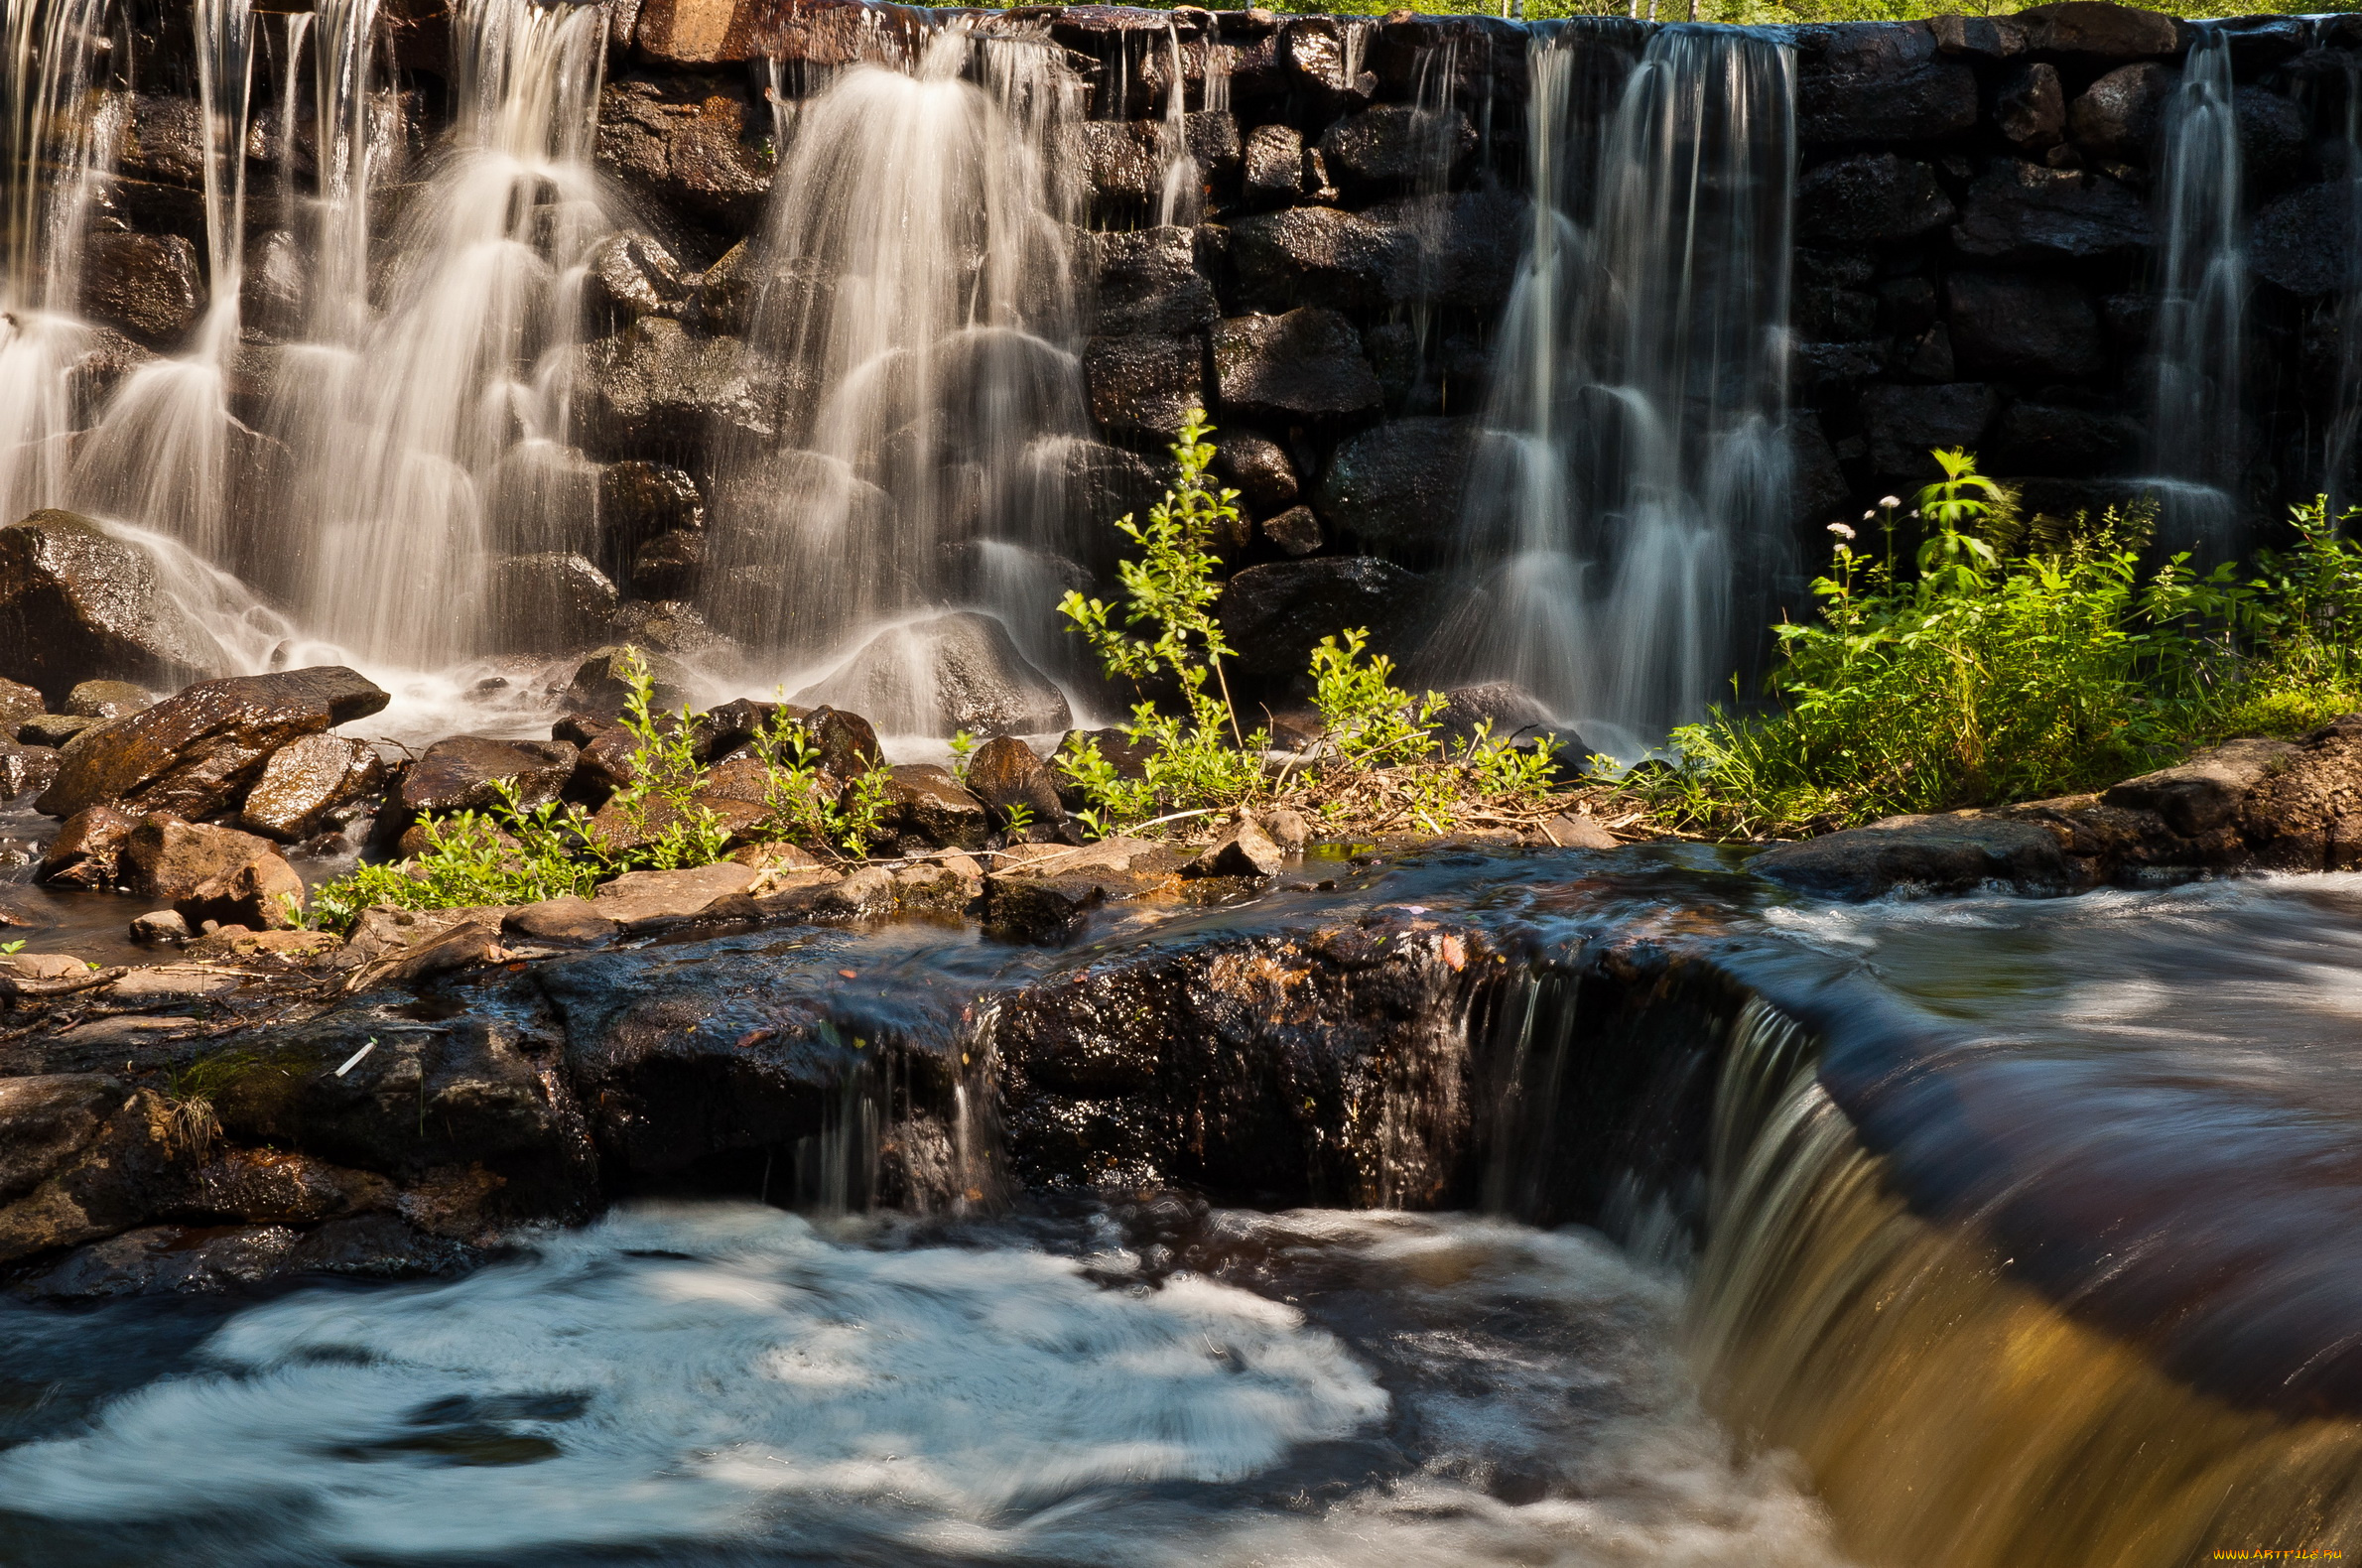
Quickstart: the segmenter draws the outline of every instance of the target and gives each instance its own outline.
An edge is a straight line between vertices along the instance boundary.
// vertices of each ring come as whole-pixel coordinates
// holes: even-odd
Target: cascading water
[[[77,321],[84,233],[119,139],[122,99],[111,94],[100,107],[92,91],[109,41],[109,0],[16,0],[6,9],[5,61],[0,61],[0,506],[9,520],[66,499],[76,415],[76,365],[93,344],[93,334]]]
[[[2349,58],[2341,77],[2342,101],[2337,105],[2338,145],[2344,160],[2347,276],[2336,302],[2337,366],[2322,455],[2320,488],[2329,498],[2332,518],[2362,500],[2362,63]]]
[[[293,596],[302,617],[370,659],[427,668],[483,650],[486,568],[495,553],[585,549],[591,518],[590,468],[566,449],[573,350],[579,330],[582,272],[592,244],[609,229],[590,152],[606,40],[601,7],[541,8],[526,0],[463,0],[453,15],[457,124],[451,144],[399,220],[380,292],[384,313],[364,326],[353,206],[365,200],[375,123],[361,97],[367,85],[365,10],[324,29],[319,64],[324,169],[315,339],[286,352],[269,426],[296,456]]]
[[[749,343],[782,384],[778,435],[725,437],[718,463],[714,605],[717,623],[802,668],[825,667],[862,633],[944,604],[969,603],[1006,615],[1013,634],[1030,637],[1075,541],[1053,484],[1039,482],[1089,432],[1075,343],[1079,326],[1070,237],[1082,195],[1071,166],[1048,156],[1080,111],[1080,87],[1045,39],[1018,34],[984,36],[957,25],[936,34],[909,74],[873,65],[850,69],[798,112],[757,247],[761,291]],[[938,716],[917,711],[873,715],[891,729],[926,730]]]
[[[208,562],[242,572],[248,564],[235,530],[232,497],[253,494],[269,482],[250,433],[235,423],[226,404],[224,377],[238,342],[256,18],[247,0],[197,0],[191,15],[197,47],[206,245],[207,309],[185,354],[144,363],[122,383],[92,431],[80,440],[74,467],[73,498],[77,509],[143,526],[179,540]]]
[[[1651,37],[1597,144],[1587,102],[1616,68],[1630,30],[1614,24],[1556,29],[1534,38],[1529,131],[1534,236],[1505,320],[1494,395],[1473,464],[1464,521],[1469,590],[1434,657],[1466,679],[1509,679],[1525,687],[1599,748],[1637,756],[1674,725],[1700,716],[1733,665],[1730,626],[1761,624],[1760,602],[1786,559],[1787,265],[1795,141],[1792,50],[1768,38],[1719,29],[1670,27]]]
[[[2219,29],[2198,27],[2165,113],[2159,220],[2162,245],[2151,400],[2151,482],[2160,500],[2159,543],[2168,549],[2192,549],[2208,560],[2236,553],[2244,453],[2242,367],[2248,278],[2243,234],[2241,163],[2228,36]]]

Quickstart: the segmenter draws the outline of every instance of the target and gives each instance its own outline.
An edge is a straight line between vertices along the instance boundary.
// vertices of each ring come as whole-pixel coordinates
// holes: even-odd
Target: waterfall
[[[284,352],[275,386],[270,430],[296,454],[291,591],[307,624],[329,629],[363,657],[427,668],[482,649],[486,567],[495,553],[584,549],[590,542],[589,467],[567,454],[569,367],[579,328],[582,268],[608,223],[590,154],[606,39],[602,7],[542,8],[524,0],[462,0],[453,15],[457,127],[397,222],[375,314],[369,310],[364,209],[381,130],[367,102],[370,5],[356,1],[324,17],[316,69],[322,176],[311,340]]]
[[[2349,58],[2343,72],[2340,135],[2344,159],[2343,177],[2347,188],[2345,209],[2348,226],[2347,277],[2336,303],[2337,367],[2322,459],[2320,490],[2328,495],[2332,519],[2362,500],[2362,63]]]
[[[2114,1340],[2018,1281],[1974,1223],[1939,1225],[1912,1214],[1816,1078],[1817,1052],[1792,1021],[1757,1001],[1736,1022],[1718,1086],[1709,1168],[1709,1240],[1690,1290],[1688,1348],[1711,1405],[1747,1439],[1802,1459],[1855,1560],[1953,1568],[2165,1568],[2292,1538],[2351,1546],[2362,1534],[2352,1478],[2362,1466],[2362,1429],[2346,1419],[2296,1420],[2229,1406],[2165,1375],[2149,1350]]]
[[[77,451],[71,495],[77,509],[134,523],[180,540],[208,563],[240,570],[231,499],[260,482],[253,448],[227,410],[224,381],[228,356],[237,348],[245,227],[247,143],[250,129],[255,17],[248,0],[197,0],[190,17],[196,38],[202,157],[207,306],[186,352],[143,364],[123,382]]]
[[[1494,392],[1472,466],[1465,520],[1470,588],[1435,656],[1463,679],[1507,679],[1524,686],[1599,748],[1633,756],[1652,748],[1672,725],[1701,717],[1736,662],[1732,626],[1761,624],[1764,596],[1787,555],[1785,409],[1790,210],[1795,153],[1793,50],[1770,38],[1714,28],[1670,27],[1653,34],[1600,134],[1591,108],[1620,71],[1632,30],[1615,23],[1537,31],[1529,52],[1533,84],[1527,133],[1534,233],[1505,319]]]
[[[798,111],[755,249],[761,287],[749,339],[754,355],[783,382],[777,436],[723,432],[717,460],[715,568],[708,593],[719,625],[804,666],[827,659],[864,631],[943,603],[976,603],[1027,632],[1017,612],[1043,597],[1026,581],[1053,576],[1075,528],[1039,470],[1090,434],[1077,355],[1078,283],[1071,255],[1082,186],[1072,162],[1052,156],[1080,109],[1080,87],[1046,38],[1020,33],[984,37],[957,24],[936,33],[909,73],[869,65],[848,69]],[[920,722],[916,715],[873,715],[889,727]]]
[[[2152,484],[2161,498],[2160,543],[2169,549],[2194,549],[2206,559],[2224,559],[2236,552],[2244,449],[2241,363],[2247,277],[2241,214],[2241,172],[2228,36],[2221,29],[2198,27],[2166,111],[2159,183],[2161,253],[2150,418]]]
[[[76,320],[82,277],[82,237],[119,141],[122,99],[111,94],[99,108],[92,93],[98,62],[107,50],[108,0],[15,0],[6,8],[5,60],[0,60],[0,509],[8,521],[65,499],[75,410],[76,364],[94,345],[93,334]]]

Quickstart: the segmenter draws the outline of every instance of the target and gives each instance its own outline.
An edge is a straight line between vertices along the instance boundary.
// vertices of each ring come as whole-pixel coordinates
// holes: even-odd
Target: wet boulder
[[[542,741],[459,735],[434,742],[404,774],[395,798],[403,812],[410,815],[443,815],[466,811],[482,811],[501,801],[503,783],[513,793],[518,804],[528,809],[557,799],[575,770],[578,753],[574,744],[561,740]]]
[[[151,345],[170,346],[186,335],[201,313],[204,293],[195,246],[184,236],[120,232],[97,232],[86,235],[81,286],[82,315]]]
[[[53,748],[0,739],[0,803],[6,803],[22,795],[45,791],[54,780],[60,763],[58,752]]]
[[[1476,129],[1465,112],[1455,107],[1438,111],[1407,104],[1378,104],[1330,123],[1318,142],[1328,169],[1350,195],[1405,188],[1423,180],[1447,187],[1465,167],[1479,145]]]
[[[91,806],[66,819],[50,845],[38,872],[40,881],[96,890],[113,884],[118,878],[122,851],[141,819],[112,805]]]
[[[102,1239],[142,1224],[184,1200],[194,1173],[193,1151],[164,1101],[152,1092],[108,1093],[98,1127],[23,1196],[0,1206],[0,1263]]]
[[[600,472],[597,489],[597,511],[601,561],[613,567],[629,561],[650,541],[672,532],[702,533],[707,524],[707,506],[692,474],[674,465],[637,460],[608,463]]]
[[[2182,52],[2185,29],[2170,16],[2101,0],[2062,0],[2021,11],[2014,20],[2023,29],[2029,53],[2064,57],[2086,65],[2144,59],[2166,58]]]
[[[92,1073],[0,1078],[0,1205],[28,1194],[89,1144],[123,1100],[124,1088],[119,1082]]]
[[[2148,162],[2167,103],[2179,81],[2179,73],[2164,65],[2147,62],[2124,65],[2102,75],[2072,102],[2068,112],[2068,126],[2077,145],[2097,157],[2122,162]]]
[[[78,683],[68,691],[64,711],[66,715],[99,719],[110,719],[141,712],[155,705],[156,698],[145,689],[127,682],[112,680],[92,680]]]
[[[1316,511],[1332,526],[1350,533],[1365,550],[1419,569],[1440,564],[1452,550],[1471,447],[1470,422],[1460,419],[1413,417],[1374,427],[1342,442],[1321,478]]]
[[[617,230],[595,243],[585,263],[582,296],[588,329],[594,334],[618,329],[640,317],[668,313],[686,297],[687,288],[679,263],[661,243],[645,233]]]
[[[638,547],[630,559],[629,581],[634,591],[648,599],[685,601],[694,597],[704,579],[710,548],[704,533],[677,531],[659,534]]]
[[[287,931],[300,926],[307,891],[301,877],[285,858],[274,852],[258,853],[232,869],[208,878],[174,900],[174,909],[191,928],[201,929],[209,922],[222,926],[242,926],[251,931]]]
[[[1326,537],[1317,517],[1308,506],[1296,505],[1261,520],[1256,527],[1262,538],[1285,556],[1298,558],[1315,554],[1326,546]]]
[[[1468,1023],[1492,961],[1476,936],[1427,921],[1382,914],[1363,923],[1134,953],[1093,964],[1090,985],[1035,985],[1002,998],[993,1040],[1002,1066],[1001,1110],[1019,1176],[1052,1185],[1184,1185],[1235,1201],[1439,1207],[1459,1200],[1454,1185],[1475,1141],[1478,1099]]]
[[[14,736],[20,725],[45,714],[47,706],[46,699],[37,688],[0,677],[0,736]]]
[[[1270,515],[1293,505],[1301,492],[1295,466],[1284,447],[1266,437],[1246,429],[1225,429],[1217,435],[1214,468],[1220,477],[1238,488],[1250,510],[1257,515]]]
[[[1426,610],[1423,579],[1390,563],[1368,557],[1337,557],[1266,564],[1242,571],[1230,580],[1215,607],[1227,638],[1238,653],[1232,668],[1241,675],[1283,686],[1307,675],[1313,647],[1346,628],[1367,628],[1372,652],[1403,657]]]
[[[1952,223],[1958,214],[1928,165],[1891,153],[1869,153],[1840,158],[1813,167],[1799,180],[1796,193],[1796,235],[1802,243],[1856,245],[1913,238]]]
[[[2334,293],[2362,274],[2362,260],[2357,260],[2354,239],[2356,218],[2352,184],[2344,180],[2301,187],[2269,203],[2255,218],[2249,252],[2250,265],[2257,275],[2289,293],[2307,299]]]
[[[1767,849],[1748,861],[1753,873],[1814,896],[1866,899],[1899,889],[1932,894],[1969,892],[1995,882],[2023,892],[2056,891],[2072,886],[2076,878],[2058,837],[2038,823],[1963,813],[1891,817],[1865,827]]]
[[[1995,122],[2008,142],[2028,153],[2041,154],[2065,139],[2067,109],[2062,82],[2056,66],[2044,61],[2021,64],[2003,77],[1995,97],[1993,113]]]
[[[191,823],[159,812],[143,818],[124,839],[119,852],[118,875],[123,885],[136,894],[162,902],[178,903],[204,885],[230,876],[242,867],[264,857],[277,858],[277,847],[265,839],[215,825]]]
[[[103,675],[166,686],[229,663],[213,638],[187,616],[161,588],[147,553],[116,540],[87,518],[52,508],[0,529],[0,674],[30,685],[61,702],[75,683]]]
[[[515,1197],[526,1200],[545,1181],[573,1167],[581,1152],[567,1097],[538,1070],[515,1026],[474,1014],[449,1018],[430,1027],[398,1027],[371,1007],[356,1006],[300,1024],[278,1023],[226,1039],[220,1055],[230,1066],[211,1098],[223,1133],[244,1142],[267,1143],[367,1171],[414,1178],[438,1167],[480,1163],[511,1178]]]
[[[61,751],[84,731],[101,726],[105,720],[83,716],[50,714],[40,716],[18,726],[16,734],[20,742]]]
[[[1395,302],[1439,304],[1495,314],[1505,305],[1516,280],[1518,265],[1531,237],[1530,215],[1523,196],[1508,190],[1479,190],[1399,198],[1371,207],[1366,216],[1411,236],[1410,262],[1396,278]]]
[[[216,1294],[252,1287],[279,1273],[298,1243],[298,1233],[287,1226],[199,1228],[167,1225],[139,1228],[81,1247],[32,1282],[29,1293],[46,1300],[95,1300],[132,1295]]]
[[[1235,820],[1219,832],[1214,840],[1181,867],[1181,875],[1193,877],[1218,876],[1255,878],[1272,876],[1284,865],[1284,852],[1251,814],[1242,811]]]
[[[193,819],[213,815],[238,800],[272,754],[295,739],[375,714],[390,702],[390,695],[348,668],[326,666],[257,676],[227,678],[197,684],[143,712],[103,723],[62,753],[59,778],[36,804],[43,812],[63,818],[104,801],[138,812],[168,811]]]
[[[1299,305],[1340,309],[1379,309],[1410,294],[1417,258],[1416,240],[1408,230],[1335,207],[1300,206],[1239,219],[1231,225],[1233,256],[1245,303],[1261,311],[1286,311]]]
[[[1014,736],[1000,736],[983,743],[970,757],[963,781],[966,788],[985,806],[996,826],[1006,825],[1012,808],[1023,808],[1034,826],[1049,826],[1064,817],[1055,779],[1048,766],[1026,742]]]
[[[492,617],[489,627],[499,652],[563,652],[598,640],[620,600],[614,585],[588,558],[572,552],[545,552],[504,558],[493,563],[488,580]]]
[[[1955,246],[1968,257],[2019,263],[2078,260],[2138,253],[2150,245],[2153,232],[2147,204],[2120,183],[2085,171],[2053,169],[2016,159],[1997,159],[1972,183],[1960,222],[1951,230]]]
[[[1946,281],[1951,339],[1960,367],[1972,373],[2038,382],[2096,379],[2107,368],[2106,342],[2096,304],[2075,281],[2030,274],[1954,271]]]
[[[947,769],[935,764],[905,764],[892,767],[887,793],[896,824],[906,833],[938,848],[981,849],[991,830],[985,803],[962,785]]]
[[[2234,93],[2234,115],[2245,189],[2251,197],[2275,195],[2297,177],[2304,161],[2308,134],[2304,112],[2289,95],[2260,86],[2240,87]]]
[[[1497,681],[1448,688],[1443,694],[1447,702],[1432,719],[1438,742],[1448,750],[1458,751],[1473,743],[1482,732],[1492,743],[1515,743],[1542,737],[1556,741],[1563,762],[1579,765],[1589,749],[1571,727],[1561,726],[1547,709],[1528,691],[1512,682]]]
[[[1072,720],[1067,701],[1055,684],[1025,660],[997,618],[964,610],[881,631],[836,671],[793,697],[798,705],[851,710],[869,717],[889,732],[947,735],[962,729],[984,736],[1061,730]]]
[[[2213,833],[2235,819],[2249,796],[2264,782],[2295,767],[2304,756],[2304,748],[2293,743],[2261,738],[2243,738],[2197,753],[2181,763],[2123,781],[2103,792],[2101,802],[2109,807],[2156,812],[2173,832],[2193,838]]]
[[[753,366],[741,341],[730,337],[692,337],[678,322],[652,316],[579,347],[575,380],[579,428],[586,448],[602,457],[699,460],[719,432],[767,441],[776,435],[776,388]]]
[[[397,1199],[394,1187],[380,1175],[346,1168],[294,1150],[231,1147],[219,1150],[198,1170],[190,1205],[196,1216],[265,1224],[312,1224],[352,1214],[392,1209]]]
[[[272,753],[241,807],[239,822],[248,831],[291,844],[318,834],[337,807],[362,799],[383,787],[387,768],[373,746],[331,733],[302,737]]]
[[[1292,205],[1302,194],[1304,183],[1304,150],[1300,133],[1293,126],[1276,124],[1256,126],[1248,135],[1245,143],[1243,187],[1247,203],[1259,207]]]
[[[1082,361],[1092,419],[1103,429],[1118,433],[1170,437],[1178,432],[1191,410],[1204,408],[1205,341],[1196,334],[1094,336],[1085,348]]]
[[[1292,420],[1338,417],[1375,410],[1381,403],[1382,391],[1351,323],[1332,311],[1306,308],[1275,316],[1253,315],[1224,320],[1213,330],[1213,353],[1219,399],[1229,410],[1248,416]]]
[[[565,711],[609,719],[621,713],[631,689],[626,678],[627,653],[634,645],[625,644],[596,648],[578,667],[560,700]],[[652,682],[651,704],[657,711],[674,712],[684,705],[690,680],[689,672],[675,658],[644,647],[639,650]]]
[[[1979,97],[1976,73],[1966,63],[1941,57],[1933,31],[1925,23],[1858,22],[1797,28],[1796,111],[1798,136],[1812,143],[1881,143],[1934,141],[1973,130],[1978,117]]]
[[[740,234],[757,225],[770,182],[772,160],[748,133],[768,133],[770,126],[741,93],[726,90],[712,76],[690,75],[660,79],[611,79],[602,90],[596,139],[598,165],[659,208]]]

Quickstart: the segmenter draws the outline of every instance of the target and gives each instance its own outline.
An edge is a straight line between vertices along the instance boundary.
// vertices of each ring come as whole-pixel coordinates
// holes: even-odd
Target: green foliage
[[[1436,750],[1434,719],[1448,700],[1432,690],[1415,700],[1391,684],[1393,662],[1382,653],[1362,664],[1369,634],[1364,627],[1323,638],[1310,657],[1315,687],[1314,705],[1324,720],[1326,741],[1347,766],[1355,769],[1402,764],[1426,758]]]
[[[1022,834],[1033,826],[1033,813],[1031,807],[1021,802],[1015,802],[1002,809],[1004,831],[1012,836]]]
[[[730,836],[697,795],[701,780],[692,710],[685,704],[678,715],[658,715],[653,709],[653,677],[639,648],[627,645],[616,662],[628,690],[620,721],[634,738],[629,781],[611,797],[607,808],[626,831],[620,836],[603,837],[597,848],[603,860],[616,871],[642,868],[667,869],[708,864],[721,857]]]
[[[831,793],[808,730],[782,709],[776,710],[756,731],[752,744],[766,768],[765,800],[771,837],[823,849],[840,847],[856,857],[878,839],[890,806],[891,770],[879,761],[854,778],[842,797]]]
[[[0,956],[7,956],[16,954],[22,951],[26,945],[26,941],[22,939],[0,944]]]
[[[1891,533],[1883,561],[1855,554],[1852,528],[1839,524],[1830,572],[1812,585],[1821,606],[1815,622],[1777,626],[1779,661],[1768,684],[1779,708],[1760,717],[1715,716],[1672,736],[1677,765],[1633,782],[1630,790],[1689,824],[1730,834],[1840,828],[1883,816],[2036,798],[2098,787],[2238,732],[2292,732],[2354,706],[2362,673],[2353,650],[2362,615],[2362,551],[2327,522],[2324,502],[2296,511],[2297,548],[2264,555],[2246,577],[2227,566],[2199,579],[2182,556],[2143,569],[2152,514],[2146,506],[2068,521],[2018,519],[2013,496],[1978,474],[1965,453],[1937,454],[1947,475],[1917,498],[1928,532],[1908,578],[1895,566]]]
[[[976,737],[963,727],[956,731],[949,743],[952,761],[950,770],[956,779],[964,783],[978,743]]]

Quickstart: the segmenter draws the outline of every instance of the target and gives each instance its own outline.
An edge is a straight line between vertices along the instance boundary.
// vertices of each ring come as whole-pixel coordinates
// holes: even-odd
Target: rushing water
[[[1597,105],[1632,45],[1630,30],[1610,22],[1539,33],[1532,44],[1529,135],[1534,234],[1505,322],[1501,359],[1465,505],[1464,542],[1474,588],[1446,637],[1440,663],[1525,686],[1599,747],[1637,755],[1674,724],[1699,717],[1731,670],[1734,626],[1754,625],[1786,552],[1787,263],[1795,141],[1792,50],[1774,39],[1718,29],[1668,28],[1652,34],[1602,125]]]
[[[1696,1404],[1670,1341],[1680,1292],[1592,1238],[1488,1221],[1310,1211],[1263,1217],[1169,1201],[938,1231],[890,1221],[826,1228],[753,1206],[630,1210],[454,1283],[302,1291],[207,1319],[120,1306],[73,1324],[4,1308],[0,1515],[26,1568],[170,1556],[187,1563],[573,1562],[916,1561],[942,1563],[1833,1564],[1823,1516],[1778,1463],[1738,1461]]]

